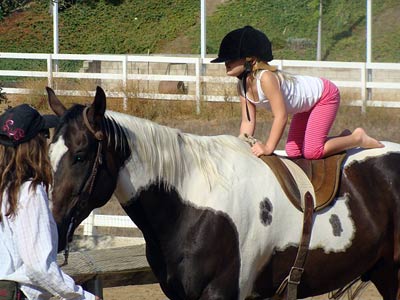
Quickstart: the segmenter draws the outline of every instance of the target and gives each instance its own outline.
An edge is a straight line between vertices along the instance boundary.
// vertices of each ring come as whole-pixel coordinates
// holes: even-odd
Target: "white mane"
[[[128,139],[132,153],[135,153],[137,158],[133,157],[131,159],[138,159],[142,164],[147,166],[147,171],[152,178],[162,178],[167,184],[180,185],[185,173],[193,167],[193,165],[197,166],[211,186],[217,181],[224,181],[224,171],[231,169],[233,164],[232,160],[228,161],[226,157],[233,153],[247,157],[255,160],[257,158],[252,154],[248,145],[236,137],[228,135],[210,136],[200,136],[192,134],[184,133],[177,129],[164,126],[155,123],[151,121],[120,113],[107,111],[106,116],[112,118],[123,127]]]

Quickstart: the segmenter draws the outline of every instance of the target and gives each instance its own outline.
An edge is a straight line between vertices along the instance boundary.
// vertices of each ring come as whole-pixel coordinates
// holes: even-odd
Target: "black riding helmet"
[[[245,27],[234,30],[228,33],[221,42],[217,59],[210,61],[213,63],[225,62],[230,60],[234,60],[243,58],[254,57],[265,62],[273,61],[271,43],[266,35],[250,26],[245,26]],[[251,70],[250,62],[246,61],[244,65],[245,68],[241,75],[238,76],[238,79],[242,80],[242,84],[244,89],[244,95],[247,101],[246,92],[246,79]],[[248,120],[250,121],[250,116],[248,106],[246,100],[246,112]]]
[[[225,62],[231,60],[239,59],[249,57],[256,57],[263,61],[268,62],[273,59],[271,43],[266,35],[262,32],[250,26],[245,26],[245,27],[234,30],[228,33],[221,42],[219,50],[218,57],[210,61],[213,63]]]

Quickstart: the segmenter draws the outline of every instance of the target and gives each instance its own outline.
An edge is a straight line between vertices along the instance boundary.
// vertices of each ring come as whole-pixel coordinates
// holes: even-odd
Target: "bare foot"
[[[367,133],[361,128],[356,128],[353,132],[352,134],[356,136],[359,141],[359,145],[360,147],[369,149],[372,148],[381,148],[385,146],[377,140],[367,135]]]

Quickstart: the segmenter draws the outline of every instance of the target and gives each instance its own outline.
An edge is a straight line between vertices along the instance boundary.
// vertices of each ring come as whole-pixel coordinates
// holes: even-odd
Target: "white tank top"
[[[321,78],[301,75],[291,75],[291,79],[285,79],[280,76],[280,88],[286,105],[287,113],[292,114],[308,111],[317,103],[321,96],[323,91],[323,82]],[[260,106],[265,108],[271,110],[269,101],[266,97],[261,87],[261,80],[262,74],[269,70],[262,70],[256,78],[256,82],[259,101],[255,101],[247,97],[247,100],[256,106]],[[244,95],[244,89],[241,79],[239,83],[241,94]]]

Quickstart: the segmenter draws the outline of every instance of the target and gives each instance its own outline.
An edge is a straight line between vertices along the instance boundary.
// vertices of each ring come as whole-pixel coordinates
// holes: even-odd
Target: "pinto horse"
[[[260,159],[252,155],[249,146],[237,137],[225,135],[215,136],[197,136],[129,115],[106,110],[105,92],[98,86],[93,102],[88,106],[76,104],[67,110],[51,89],[47,88],[49,105],[61,119],[50,146],[50,155],[54,173],[54,186],[51,196],[52,211],[58,226],[60,236],[59,249],[64,249],[71,239],[75,229],[93,209],[104,205],[114,194],[127,214],[142,232],[146,243],[147,259],[165,295],[172,300],[195,299],[261,299],[273,296],[288,274],[295,258],[301,235],[302,213],[291,204],[271,169]],[[342,167],[342,178],[333,204],[314,214],[312,236],[301,282],[298,288],[298,297],[303,298],[323,294],[342,287],[358,278],[373,282],[385,300],[400,299],[399,269],[400,251],[400,144],[384,142],[385,148],[369,150],[355,149],[348,152]]]

